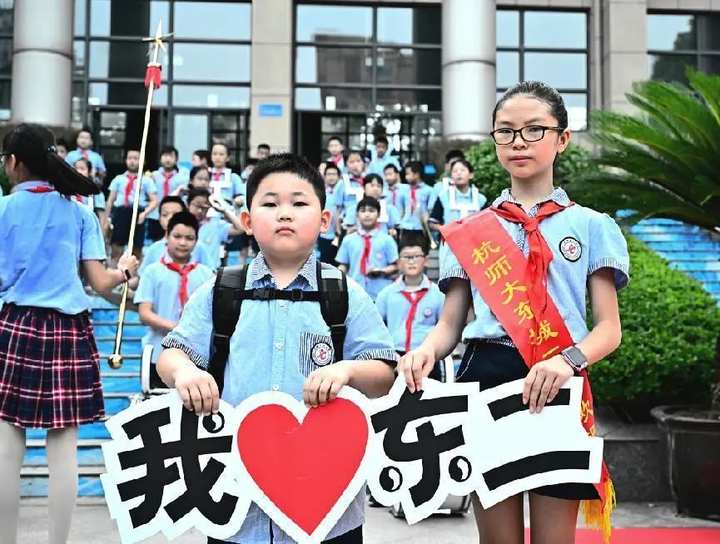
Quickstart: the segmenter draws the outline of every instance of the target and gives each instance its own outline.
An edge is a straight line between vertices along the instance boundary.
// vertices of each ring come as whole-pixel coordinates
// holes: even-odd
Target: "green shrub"
[[[619,300],[623,334],[621,347],[604,361],[592,367],[591,376],[594,396],[599,402],[620,405],[690,403],[707,402],[714,376],[714,363],[716,344],[720,330],[720,312],[713,298],[693,279],[680,272],[669,268],[667,262],[634,237],[628,237],[632,278],[628,287],[620,292]]]
[[[466,154],[468,160],[475,169],[473,182],[491,203],[500,193],[503,189],[510,186],[510,180],[509,175],[500,164],[497,159],[494,141],[487,139],[467,149]],[[572,179],[581,174],[597,168],[591,160],[591,153],[578,145],[571,145],[566,151],[559,156],[555,169],[555,184],[566,188],[572,198]],[[591,207],[596,207],[590,199],[585,199],[579,203]]]

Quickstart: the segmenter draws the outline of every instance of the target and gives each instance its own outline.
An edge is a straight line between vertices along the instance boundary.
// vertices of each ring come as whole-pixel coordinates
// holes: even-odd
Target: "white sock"
[[[69,427],[65,428],[48,430],[47,447],[49,474],[48,505],[50,523],[49,528],[49,544],[65,544],[69,534],[72,515],[76,500],[78,481],[77,450],[77,427]]]
[[[4,421],[0,421],[0,480],[1,484],[0,491],[0,544],[15,544],[17,536],[17,524],[19,513],[20,491],[20,473],[25,452],[25,430]]]

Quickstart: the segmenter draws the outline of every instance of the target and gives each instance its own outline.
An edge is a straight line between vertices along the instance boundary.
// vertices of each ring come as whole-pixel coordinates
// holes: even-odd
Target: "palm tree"
[[[579,202],[587,201],[611,214],[621,210],[632,210],[627,218],[632,222],[650,217],[671,218],[720,232],[720,77],[691,70],[687,73],[690,87],[679,84],[651,81],[634,84],[633,92],[627,95],[628,101],[640,110],[640,115],[630,115],[606,111],[594,113],[593,138],[602,148],[596,160],[599,169],[589,169],[587,173],[570,183],[572,193]]]

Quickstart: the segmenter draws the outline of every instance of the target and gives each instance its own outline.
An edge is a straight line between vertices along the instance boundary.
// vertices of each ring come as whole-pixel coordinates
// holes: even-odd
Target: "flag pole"
[[[147,66],[145,80],[145,85],[148,89],[140,151],[138,174],[134,189],[133,209],[127,248],[127,253],[132,254],[134,243],[134,238],[137,220],[139,213],[139,204],[144,174],[145,158],[152,104],[154,91],[160,88],[161,80],[161,65],[159,61],[160,50],[165,50],[164,40],[171,35],[162,35],[162,21],[159,21],[154,37],[144,38],[143,41],[150,42],[150,60]],[[113,369],[118,369],[122,367],[123,359],[121,348],[127,299],[129,289],[128,282],[124,282],[123,289],[119,308],[118,321],[113,353],[109,357],[108,364]]]

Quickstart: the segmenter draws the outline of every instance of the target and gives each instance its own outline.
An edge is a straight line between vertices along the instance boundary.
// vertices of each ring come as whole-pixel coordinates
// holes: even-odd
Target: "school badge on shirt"
[[[582,252],[582,247],[579,241],[573,237],[566,237],[559,243],[559,248],[562,255],[565,259],[571,262],[576,262],[581,258]]]
[[[332,361],[332,349],[330,345],[325,342],[317,342],[314,346],[311,351],[311,358],[314,363],[319,366],[324,366]]]

